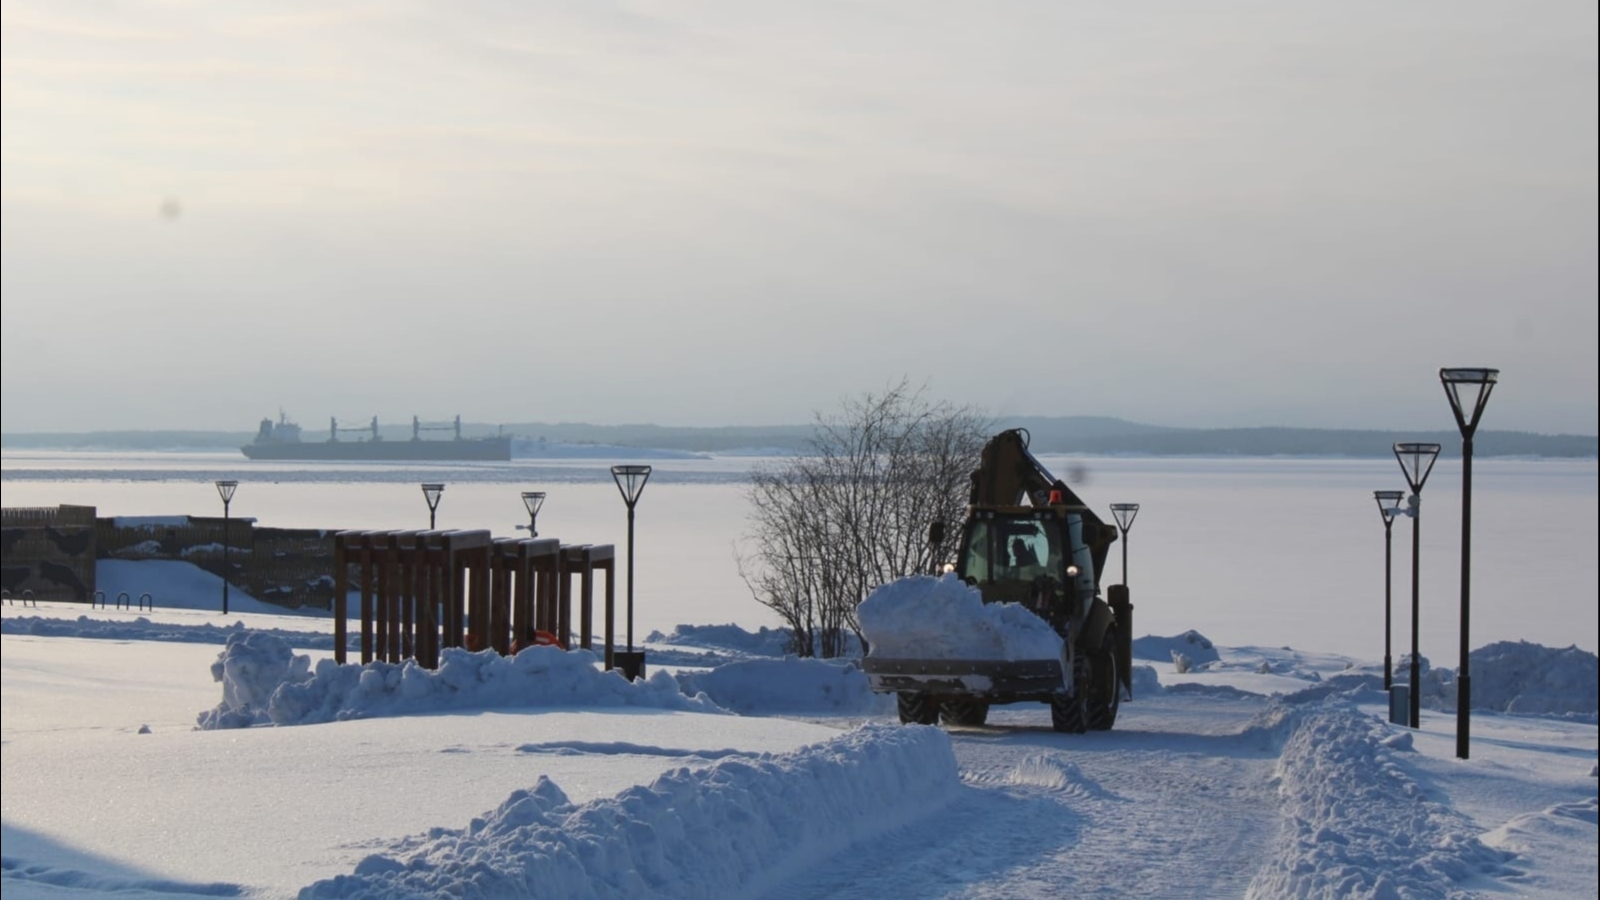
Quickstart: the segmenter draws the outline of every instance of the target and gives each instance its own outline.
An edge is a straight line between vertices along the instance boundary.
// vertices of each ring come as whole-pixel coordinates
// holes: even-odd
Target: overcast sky
[[[1597,432],[1597,28],[1594,2],[1078,3],[799,2],[227,2],[3,2],[3,108],[3,429],[8,432],[110,428],[248,429],[281,407],[310,427],[330,417],[687,424],[790,424],[903,378],[994,415],[1109,415],[1158,424],[1453,428],[1437,367],[1498,366],[1503,374],[1483,427]]]

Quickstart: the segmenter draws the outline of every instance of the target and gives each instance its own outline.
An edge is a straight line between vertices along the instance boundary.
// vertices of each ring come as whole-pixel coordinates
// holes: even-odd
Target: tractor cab
[[[984,602],[1014,602],[1022,604],[1060,629],[1066,622],[1083,615],[1096,595],[1095,563],[1089,547],[1084,541],[1084,517],[1064,506],[1037,507],[973,508],[967,518],[956,564],[958,575],[981,592]]]

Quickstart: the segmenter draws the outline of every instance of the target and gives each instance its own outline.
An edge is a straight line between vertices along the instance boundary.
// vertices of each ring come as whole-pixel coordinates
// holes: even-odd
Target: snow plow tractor
[[[963,592],[967,616],[931,622],[926,607],[896,624],[892,616],[872,615],[877,631],[867,627],[874,597],[861,604],[862,622],[870,647],[861,665],[875,692],[896,694],[900,719],[906,723],[982,726],[992,705],[1036,701],[1050,705],[1053,728],[1070,733],[1111,729],[1125,694],[1131,699],[1131,607],[1124,585],[1112,586],[1110,600],[1101,597],[1100,577],[1110,544],[1118,538],[1117,528],[1102,521],[1065,483],[1051,475],[1029,451],[1027,430],[1014,428],[993,436],[983,449],[979,468],[972,473],[969,504],[953,565],[945,566],[962,583],[923,576],[901,580],[950,597],[953,590]],[[990,644],[928,630],[998,631],[1021,624],[1045,633],[1050,643]],[[937,547],[944,539],[942,522],[930,525],[930,541]],[[1033,614],[1027,617],[1005,604],[1017,604]]]

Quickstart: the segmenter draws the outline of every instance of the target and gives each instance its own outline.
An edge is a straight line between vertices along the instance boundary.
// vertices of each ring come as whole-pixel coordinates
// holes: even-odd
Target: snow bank
[[[1212,642],[1197,631],[1189,630],[1179,635],[1167,637],[1157,636],[1146,636],[1132,640],[1132,657],[1136,659],[1163,661],[1171,660],[1180,666],[1180,672],[1186,671],[1193,666],[1202,666],[1220,659],[1219,652]],[[1180,664],[1180,659],[1187,661],[1188,665]]]
[[[858,621],[869,644],[871,656],[887,658],[986,659],[1016,660],[1061,658],[1064,643],[1048,624],[1021,605],[1010,603],[985,604],[979,591],[952,573],[939,577],[911,576],[877,587],[858,607]]]
[[[744,715],[805,713],[823,715],[871,715],[892,712],[895,704],[890,696],[872,693],[865,675],[853,664],[812,659],[789,658],[782,660],[751,660],[728,663],[707,672],[680,672],[675,676],[684,693],[690,695],[703,694],[720,707]]]
[[[1131,677],[1131,687],[1135,697],[1158,693],[1163,690],[1158,674],[1153,667],[1146,665],[1134,665],[1130,667]]]
[[[1576,647],[1557,649],[1523,641],[1492,643],[1472,651],[1469,657],[1472,680],[1472,708],[1520,714],[1553,714],[1593,718],[1600,714],[1600,657]],[[1456,672],[1437,668],[1424,677],[1421,703],[1431,709],[1455,711],[1457,698]]]
[[[96,587],[112,600],[124,591],[134,598],[149,592],[158,608],[168,609],[220,610],[222,581],[220,577],[187,561],[102,559],[96,562]],[[310,609],[293,609],[260,601],[234,585],[230,585],[229,609],[231,613],[252,613],[330,618],[328,611]]]
[[[361,860],[352,875],[322,881],[301,891],[301,900],[482,896],[648,900],[655,898],[758,896],[767,888],[849,847],[927,816],[948,804],[961,789],[949,736],[934,728],[869,725],[789,754],[725,758],[706,768],[670,770],[648,786],[633,787],[613,797],[574,807],[556,784],[543,777],[534,789],[515,792],[501,805],[461,830],[437,830]]]
[[[686,658],[687,648],[702,648],[710,656],[717,656],[724,659],[750,657],[782,657],[797,651],[792,629],[762,627],[753,632],[734,624],[718,625],[698,625],[678,624],[669,635],[654,630],[645,638],[646,642],[654,645],[651,657],[673,665],[694,663],[674,661]],[[862,649],[855,635],[847,631],[840,635],[842,650],[840,655],[848,657],[861,655]],[[820,645],[813,648],[815,656],[821,649]]]
[[[243,727],[260,724],[297,725],[361,718],[478,709],[627,706],[724,713],[708,699],[684,697],[672,675],[658,671],[648,679],[629,682],[618,672],[598,669],[596,654],[582,650],[565,651],[554,647],[531,647],[510,658],[489,651],[469,652],[455,647],[444,650],[437,671],[411,663],[340,664],[325,658],[311,671],[308,657],[295,656],[282,638],[259,631],[231,635],[212,670],[213,678],[223,684],[223,703],[197,716],[200,729]]]
[[[261,632],[246,631],[229,636],[223,651],[211,667],[212,678],[223,685],[223,700],[216,709],[200,714],[199,725],[202,729],[246,727],[268,721],[266,712],[279,686],[309,680],[310,657],[292,654],[288,644],[279,637]]]
[[[190,517],[186,515],[157,516],[121,516],[113,517],[114,527],[119,528],[163,529],[168,528],[185,527],[190,524]]]
[[[1509,853],[1489,847],[1478,839],[1482,831],[1467,815],[1431,799],[1399,760],[1407,743],[1386,744],[1393,733],[1343,700],[1332,699],[1324,703],[1294,708],[1277,702],[1263,718],[1261,728],[1288,732],[1277,769],[1285,825],[1275,851],[1253,881],[1246,896],[1252,900],[1291,898],[1298,900],[1443,900],[1467,895],[1461,884],[1477,876],[1516,875]]]
[[[208,623],[190,624],[159,623],[142,616],[129,620],[98,619],[83,615],[74,620],[29,615],[25,616],[8,616],[0,620],[0,633],[50,637],[156,641],[178,643],[224,644],[231,636],[245,632],[248,628],[241,620],[228,625]],[[332,650],[335,645],[332,633],[282,629],[256,629],[274,635],[301,649]],[[351,635],[346,642],[350,647],[358,646],[358,635]]]
[[[646,643],[702,648],[719,651],[732,651],[752,656],[782,657],[791,650],[792,632],[788,629],[775,629],[763,627],[754,633],[734,624],[716,625],[700,625],[678,624],[669,635],[653,630],[645,639]]]
[[[1551,832],[1562,833],[1579,845],[1592,842],[1596,824],[1600,824],[1600,802],[1593,796],[1576,801],[1557,804],[1541,811],[1516,816],[1503,825],[1486,833],[1482,839],[1491,846],[1520,854],[1535,854],[1543,843],[1543,836]]]

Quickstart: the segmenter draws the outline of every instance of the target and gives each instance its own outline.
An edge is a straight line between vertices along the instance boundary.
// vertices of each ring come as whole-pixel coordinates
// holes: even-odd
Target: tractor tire
[[[1088,728],[1088,705],[1086,701],[1086,691],[1081,691],[1075,696],[1069,696],[1063,693],[1053,695],[1050,702],[1053,729],[1058,732],[1073,734],[1083,734]]]
[[[1120,705],[1121,694],[1116,655],[1117,640],[1115,632],[1107,632],[1101,650],[1091,659],[1087,701],[1087,722],[1089,730],[1100,731],[1110,730],[1114,725]]]
[[[955,698],[943,701],[940,705],[940,711],[943,722],[947,725],[970,727],[978,727],[985,724],[990,705],[987,701],[968,698]]]
[[[940,711],[940,703],[936,697],[927,694],[911,692],[899,692],[897,696],[897,706],[901,724],[937,725]]]

